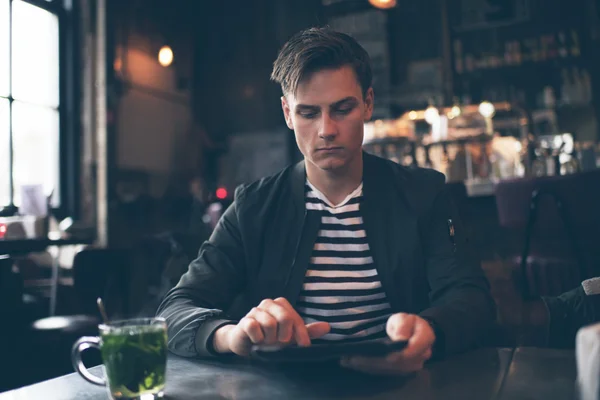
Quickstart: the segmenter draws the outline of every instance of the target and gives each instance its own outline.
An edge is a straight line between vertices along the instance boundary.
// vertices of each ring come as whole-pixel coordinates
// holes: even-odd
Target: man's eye
[[[352,110],[352,108],[342,108],[335,111],[338,112],[336,113],[343,115],[349,114]]]
[[[315,117],[316,117],[317,113],[315,112],[299,112],[300,116],[304,118],[311,119]]]

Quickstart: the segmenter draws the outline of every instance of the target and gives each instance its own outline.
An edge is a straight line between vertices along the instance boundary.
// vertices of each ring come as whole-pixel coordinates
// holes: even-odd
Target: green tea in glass
[[[165,319],[157,318],[147,319],[136,319],[120,321],[99,325],[100,337],[83,337],[74,344],[72,354],[72,360],[75,370],[81,374],[83,378],[94,384],[108,387],[112,399],[138,399],[162,398],[164,393],[167,351],[167,333]],[[81,360],[81,351],[91,347],[100,348],[106,379],[100,378],[92,374],[86,369]]]

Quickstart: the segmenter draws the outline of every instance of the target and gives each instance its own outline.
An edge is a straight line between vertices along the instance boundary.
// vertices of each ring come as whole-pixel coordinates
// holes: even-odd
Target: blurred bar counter
[[[445,108],[439,108],[432,105],[426,109],[409,111],[396,120],[378,120],[366,123],[363,147],[368,152],[407,166],[433,168],[445,174],[448,183],[464,183],[468,197],[493,195],[496,183],[502,180],[548,176],[566,175],[598,168],[600,164],[600,148],[596,142],[576,142],[576,132],[564,132],[560,129],[555,110],[545,109],[529,112],[507,103],[490,103],[485,101],[478,105],[456,106]]]
[[[531,181],[533,186],[549,177],[565,177],[597,169],[600,165],[600,149],[596,142],[576,142],[577,132],[567,132],[560,129],[556,112],[550,108],[529,112],[506,103],[494,103],[484,102],[478,105],[460,106],[441,108],[430,106],[426,109],[409,111],[396,120],[378,120],[365,124],[365,136],[363,146],[365,151],[391,160],[407,167],[426,167],[441,171],[446,177],[447,189],[458,210],[467,232],[484,263],[506,258],[512,249],[510,236],[499,222],[496,189],[498,183]],[[523,204],[526,210],[530,204]]]

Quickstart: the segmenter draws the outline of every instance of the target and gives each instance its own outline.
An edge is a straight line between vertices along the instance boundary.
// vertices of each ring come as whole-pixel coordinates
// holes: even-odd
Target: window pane
[[[13,0],[12,20],[12,82],[13,98],[20,100],[53,107],[57,107],[59,99],[58,22],[57,16],[40,8],[19,0]]]
[[[9,88],[9,22],[9,0],[0,0],[0,96],[8,97]]]
[[[20,186],[26,184],[43,184],[45,193],[49,196],[53,191],[52,206],[58,206],[59,200],[59,116],[56,110],[44,107],[30,105],[15,101],[12,106],[13,110],[13,174],[15,193],[15,205],[20,205]]]
[[[0,207],[6,206],[10,204],[10,182],[9,178],[10,174],[9,135],[9,102],[5,99],[0,99]]]

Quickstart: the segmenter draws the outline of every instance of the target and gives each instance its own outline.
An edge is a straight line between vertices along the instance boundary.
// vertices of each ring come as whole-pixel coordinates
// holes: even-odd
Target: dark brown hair
[[[335,69],[347,65],[353,67],[364,96],[372,84],[372,73],[369,55],[357,41],[348,35],[326,27],[318,28],[314,27],[297,33],[282,47],[274,64],[270,79],[280,84],[284,94],[295,94],[299,83],[315,72],[325,69]]]

